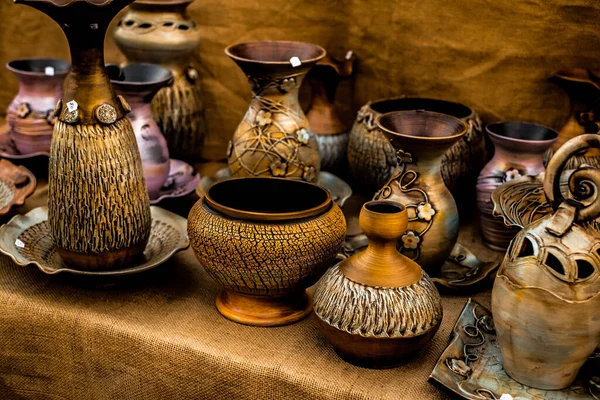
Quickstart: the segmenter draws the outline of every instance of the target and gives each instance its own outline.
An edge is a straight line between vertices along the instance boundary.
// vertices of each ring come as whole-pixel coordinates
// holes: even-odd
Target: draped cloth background
[[[600,3],[596,0],[458,0],[454,1],[434,0],[196,0],[189,8],[189,14],[200,26],[203,39],[195,57],[200,68],[208,131],[204,154],[207,159],[224,159],[226,145],[246,109],[250,97],[249,88],[244,76],[222,51],[227,45],[240,41],[270,39],[302,40],[322,45],[331,53],[340,57],[350,48],[359,56],[354,80],[342,83],[338,97],[344,119],[351,123],[358,108],[368,100],[405,94],[435,97],[463,102],[481,113],[485,121],[515,119],[532,121],[559,128],[567,117],[568,99],[561,89],[546,80],[558,68],[577,66],[600,70]],[[18,57],[49,56],[68,59],[68,49],[60,28],[38,11],[3,0],[0,4],[0,65]],[[0,67],[0,116],[4,112],[16,89],[16,81],[11,73]],[[109,35],[107,41],[107,62],[118,62],[124,59]]]

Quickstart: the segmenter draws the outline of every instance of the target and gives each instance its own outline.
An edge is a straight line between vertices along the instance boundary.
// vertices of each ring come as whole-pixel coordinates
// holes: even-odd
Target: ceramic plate
[[[194,191],[200,180],[200,176],[196,172],[192,166],[183,161],[174,159],[170,159],[170,170],[169,175],[159,194],[158,198],[150,201],[151,204],[156,204],[165,199],[182,197],[186,196]]]
[[[18,206],[23,205],[25,201],[35,190],[37,182],[35,176],[26,168],[22,166],[15,166],[10,161],[0,159],[0,216],[4,215],[14,206]]]

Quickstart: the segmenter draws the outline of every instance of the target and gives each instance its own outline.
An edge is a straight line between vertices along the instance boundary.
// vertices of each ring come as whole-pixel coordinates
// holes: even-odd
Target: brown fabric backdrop
[[[554,70],[567,66],[579,66],[600,69],[600,42],[599,38],[600,4],[597,0],[539,0],[521,1],[499,0],[420,0],[342,0],[198,0],[189,7],[190,14],[201,27],[203,39],[195,57],[200,64],[209,133],[205,147],[205,157],[212,159],[224,158],[226,144],[245,111],[249,98],[249,90],[243,75],[223,53],[225,45],[240,41],[266,39],[285,39],[309,41],[322,45],[333,54],[343,55],[346,49],[353,49],[358,57],[355,80],[342,84],[339,95],[343,116],[351,123],[357,109],[369,99],[405,94],[437,97],[460,101],[472,106],[488,120],[505,119],[531,120],[558,128],[566,118],[568,104],[566,94],[545,80]],[[38,11],[3,0],[0,4],[0,65],[19,57],[46,56],[69,58],[66,43],[57,25]],[[16,81],[7,70],[0,68],[0,116],[16,91]],[[124,59],[109,35],[107,42],[107,61],[116,62]]]

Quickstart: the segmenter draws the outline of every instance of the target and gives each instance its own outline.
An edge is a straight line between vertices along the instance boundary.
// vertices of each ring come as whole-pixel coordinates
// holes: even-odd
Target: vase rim
[[[551,79],[562,79],[570,81],[591,84],[595,86],[600,89],[600,78],[593,73],[590,69],[586,68],[580,68],[575,67],[571,68],[563,68],[554,72]]]
[[[87,3],[93,6],[100,7],[106,6],[108,4],[120,0],[14,0],[15,4],[22,4],[35,3],[33,2],[40,3],[47,3],[57,7],[67,7],[74,3]]]
[[[289,221],[314,217],[322,214],[332,207],[332,199],[329,191],[313,183],[298,180],[270,177],[238,177],[217,182],[210,186],[202,199],[210,208],[227,216],[240,219],[264,222]],[[289,204],[282,200],[275,206],[282,208],[274,212],[259,210],[253,204],[263,201],[274,203],[273,199],[265,195],[265,188],[271,189],[267,194],[274,192],[280,194],[291,193],[298,195],[285,200],[297,201],[296,207],[291,206],[289,210],[280,206]],[[217,198],[229,194],[235,194],[237,190],[237,196],[228,196],[227,201]],[[307,200],[312,200],[312,204],[308,204]]]
[[[543,125],[531,122],[517,121],[499,121],[488,124],[486,127],[486,133],[492,138],[509,141],[513,143],[533,144],[537,144],[549,146],[557,140],[559,136],[559,133],[553,129]],[[506,127],[512,125],[515,127],[528,128],[528,130],[536,130],[546,135],[550,135],[550,138],[536,139],[529,139],[525,137],[513,137],[491,130],[495,127]]]
[[[160,73],[163,77],[159,79],[145,80],[138,79],[136,80],[124,80],[114,79],[109,75],[111,82],[114,86],[119,86],[133,89],[142,90],[143,88],[160,87],[169,85],[174,79],[174,77],[170,69],[155,64],[147,63],[132,63],[123,68],[119,68],[124,74],[126,79],[128,70],[141,70],[152,71],[156,73]],[[107,69],[111,67],[119,67],[111,64],[107,65]]]
[[[430,109],[423,107],[421,108],[426,111],[435,112],[452,116],[461,119],[466,119],[473,116],[475,112],[472,108],[465,104],[460,102],[430,97],[406,96],[397,96],[399,97],[381,98],[368,103],[369,108],[375,112],[382,114],[397,111],[411,111],[421,107],[401,108],[391,107],[384,112],[379,111],[377,107],[392,103],[415,102],[429,103],[435,106]],[[457,112],[445,112],[440,109],[444,106],[455,107]]]
[[[266,40],[262,41],[252,41],[236,43],[228,46],[225,50],[226,55],[233,59],[233,60],[245,63],[251,63],[265,65],[278,65],[285,66],[290,65],[290,59],[278,61],[270,60],[263,60],[256,58],[252,58],[236,55],[233,51],[241,47],[252,45],[253,46],[266,46],[275,44],[297,46],[304,46],[307,48],[311,47],[318,52],[318,55],[307,58],[299,58],[302,64],[311,64],[316,63],[325,57],[327,53],[325,49],[318,45],[306,42],[281,40]]]
[[[38,57],[33,57],[31,58],[21,58],[12,60],[6,63],[6,68],[15,74],[34,77],[46,77],[48,78],[65,76],[69,73],[71,66],[70,62],[62,59]],[[54,75],[47,75],[43,69],[46,66],[54,68]],[[40,71],[31,70],[36,63],[41,65]],[[26,66],[30,66],[30,70],[23,68]]]
[[[399,137],[413,140],[417,139],[432,143],[448,142],[457,140],[463,136],[468,132],[469,126],[461,119],[448,114],[422,110],[407,110],[405,111],[394,111],[379,115],[376,119],[376,123],[379,129],[394,137]],[[394,116],[402,116],[400,115],[409,116],[416,116],[414,115],[428,116],[432,118],[443,119],[453,122],[461,127],[460,131],[451,135],[437,136],[423,136],[403,133],[384,127],[381,123],[381,121]]]
[[[178,5],[189,4],[195,1],[196,0],[136,0],[134,4],[153,5]]]

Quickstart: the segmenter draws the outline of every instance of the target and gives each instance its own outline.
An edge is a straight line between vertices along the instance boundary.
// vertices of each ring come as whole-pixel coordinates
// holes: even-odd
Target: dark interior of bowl
[[[250,61],[265,62],[277,62],[288,63],[292,57],[298,57],[302,63],[320,57],[324,55],[324,50],[320,47],[313,44],[300,42],[282,41],[261,41],[259,42],[250,42],[237,44],[228,48],[228,51],[232,56]]]
[[[424,98],[397,98],[399,99],[382,100],[371,104],[371,108],[377,112],[383,114],[395,111],[422,110],[450,115],[460,119],[467,118],[472,114],[472,110],[468,107],[462,104],[448,101]]]
[[[551,129],[541,125],[531,123],[515,122],[503,122],[499,123],[494,123],[487,126],[487,130],[499,136],[515,139],[534,141],[554,140],[558,137],[558,133]]]
[[[328,200],[328,194],[326,190],[318,186],[300,181],[268,178],[246,178],[242,179],[234,179],[218,182],[209,188],[208,195],[211,200],[223,206],[239,211],[272,214],[290,213],[308,210],[320,206]]]
[[[380,125],[389,131],[399,134],[417,137],[427,137],[438,138],[451,137],[462,133],[465,129],[465,125],[460,119],[444,114],[425,111],[396,111],[382,115],[379,120]]]
[[[370,211],[377,213],[384,214],[394,214],[402,212],[404,209],[403,205],[393,203],[388,201],[376,201],[365,204],[365,208]]]
[[[9,67],[17,71],[45,74],[46,70],[45,71],[46,67],[53,67],[55,74],[68,72],[70,67],[70,63],[66,61],[57,59],[41,59],[25,59],[15,60],[8,63]]]
[[[115,65],[108,65],[107,68],[108,74],[110,79],[116,81],[120,81],[128,83],[136,83],[143,84],[157,82],[161,82],[170,79],[171,75],[171,71],[161,66],[150,64],[143,64],[132,64],[124,68],[120,68]]]

